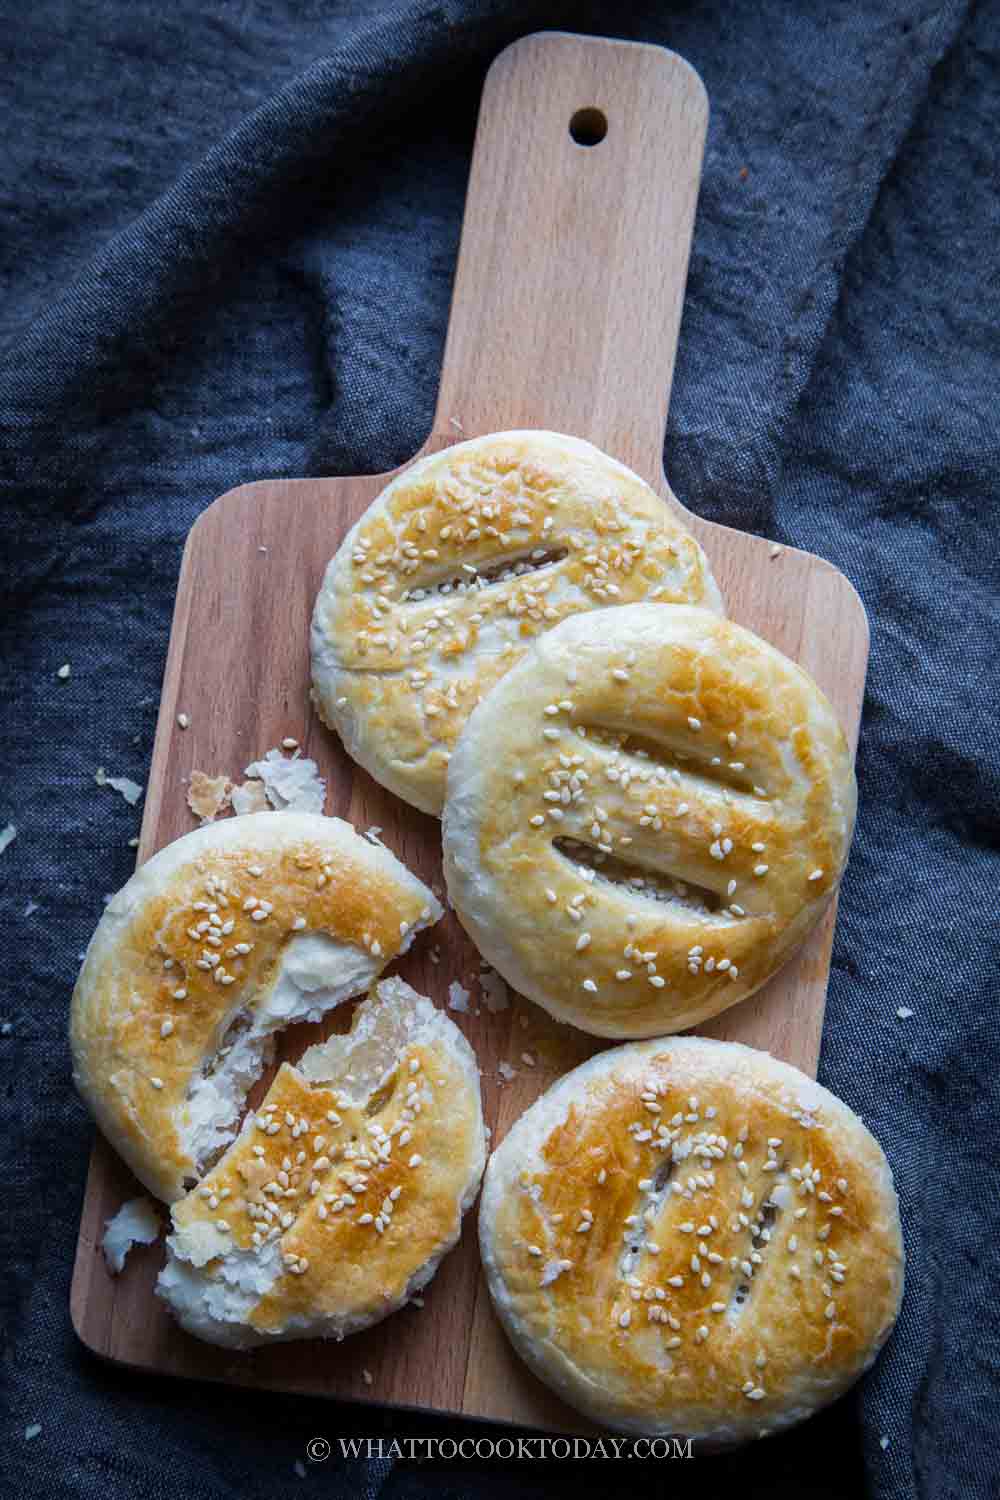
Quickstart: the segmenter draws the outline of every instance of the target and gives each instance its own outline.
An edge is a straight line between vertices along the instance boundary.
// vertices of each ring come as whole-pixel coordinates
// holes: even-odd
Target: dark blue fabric
[[[602,1494],[624,1478],[660,1493],[756,1496],[994,1497],[1000,1491],[997,1206],[998,1041],[995,1020],[1000,813],[997,731],[1000,238],[997,144],[1000,13],[995,4],[751,0],[623,5],[471,0],[380,4],[367,0],[33,0],[2,0],[3,136],[0,142],[0,404],[4,561],[0,579],[0,821],[19,830],[0,860],[5,966],[0,1104],[3,1120],[4,1494],[271,1499],[302,1492],[383,1497]],[[426,435],[433,407],[479,89],[489,59],[514,36],[551,25],[661,42],[686,55],[707,82],[713,113],[665,458],[674,488],[700,514],[823,553],[855,581],[872,616],[873,650],[859,757],[860,823],[842,899],[820,1076],[866,1118],[888,1150],[901,1195],[910,1266],[900,1328],[860,1392],[795,1433],[730,1458],[620,1472],[595,1465],[335,1464],[295,1473],[313,1434],[455,1431],[440,1424],[148,1380],[97,1363],[74,1343],[66,1301],[91,1128],[71,1088],[64,1022],[78,959],[108,893],[128,878],[140,811],[93,787],[98,764],[145,781],[180,553],[187,528],[217,493],[253,477],[373,471],[406,459]]]

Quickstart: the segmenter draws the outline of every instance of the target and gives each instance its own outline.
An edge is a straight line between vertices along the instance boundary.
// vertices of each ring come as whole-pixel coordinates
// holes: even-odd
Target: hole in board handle
[[[595,107],[586,107],[576,111],[571,119],[569,128],[572,139],[579,145],[587,147],[597,146],[606,136],[608,126],[607,119],[603,111]]]

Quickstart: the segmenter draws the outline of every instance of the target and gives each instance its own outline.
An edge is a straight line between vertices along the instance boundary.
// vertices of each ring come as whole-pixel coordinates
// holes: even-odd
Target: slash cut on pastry
[[[339,734],[349,754],[393,793],[428,813],[441,814],[449,757],[469,714],[537,638],[569,616],[639,600],[694,604],[721,613],[722,600],[701,547],[652,489],[633,472],[581,439],[540,431],[514,431],[470,439],[416,462],[392,481],[347,535],[326,571],[311,625],[313,698],[324,721]]]
[[[212,1343],[238,1349],[298,1338],[343,1338],[387,1317],[427,1285],[445,1254],[458,1242],[462,1218],[478,1191],[486,1150],[478,1068],[470,1046],[449,1017],[401,981],[388,978],[356,1011],[351,1032],[310,1048],[295,1067],[283,1063],[261,1107],[249,1115],[238,1137],[200,1185],[172,1207],[173,1230],[156,1290],[187,1331]]]
[[[420,929],[438,920],[442,909],[430,890],[387,850],[360,837],[346,822],[317,815],[268,812],[208,825],[169,844],[143,865],[107,906],[88,948],[73,996],[70,1027],[75,1083],[107,1138],[142,1183],[159,1198],[173,1202],[198,1178],[235,1134],[246,1093],[271,1056],[274,1034],[295,1020],[317,1020],[342,1001],[364,992]]]
[[[443,828],[446,879],[457,915],[486,960],[515,988],[559,1018],[597,1035],[622,1039],[682,1031],[729,1007],[764,984],[818,921],[838,886],[852,836],[856,803],[852,755],[829,701],[803,670],[753,633],[702,609],[638,604],[575,616],[546,633],[472,713],[451,760]]]
[[[793,1067],[747,1047],[697,1037],[628,1044],[603,1052],[561,1078],[519,1119],[489,1161],[478,1222],[483,1261],[494,1306],[515,1348],[538,1377],[592,1421],[623,1432],[691,1437],[709,1449],[768,1435],[802,1420],[843,1393],[872,1364],[894,1325],[902,1297],[904,1261],[897,1201],[889,1166],[877,1142],[847,1105]]]

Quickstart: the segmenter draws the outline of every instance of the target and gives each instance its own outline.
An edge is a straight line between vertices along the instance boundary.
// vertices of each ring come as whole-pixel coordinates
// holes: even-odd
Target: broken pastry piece
[[[75,1083],[108,1139],[150,1193],[171,1203],[197,1181],[235,1134],[247,1092],[269,1060],[275,1033],[296,1020],[318,1020],[341,1002],[364,992],[421,929],[438,920],[442,909],[431,891],[385,848],[371,844],[340,819],[290,812],[254,814],[207,825],[169,844],[142,866],[108,905],[88,948],[72,999],[71,1036]]]
[[[262,1106],[247,1118],[236,1141],[199,1185],[173,1206],[173,1230],[157,1290],[188,1333],[233,1349],[301,1338],[342,1338],[381,1320],[402,1306],[431,1280],[442,1258],[458,1241],[462,1218],[477,1193],[486,1152],[478,1067],[469,1044],[445,1014],[399,979],[381,981],[356,1013],[351,1031],[310,1048],[295,1067],[283,1063]]]

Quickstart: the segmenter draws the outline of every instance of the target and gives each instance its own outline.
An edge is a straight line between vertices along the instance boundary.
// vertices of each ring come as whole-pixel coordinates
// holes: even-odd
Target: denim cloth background
[[[1000,224],[997,154],[999,10],[991,4],[755,0],[593,5],[464,0],[388,5],[359,0],[2,0],[0,315],[3,520],[0,819],[19,831],[0,861],[2,928],[2,1292],[5,1305],[3,1493],[22,1497],[479,1496],[601,1494],[621,1483],[698,1496],[993,1497],[1000,1491],[996,1125],[1000,1092],[996,1019],[999,807],[997,735]],[[195,516],[221,491],[254,477],[375,471],[405,460],[424,439],[433,410],[479,90],[489,59],[514,36],[553,25],[661,42],[686,55],[707,82],[713,111],[666,451],[672,485],[701,514],[822,553],[854,579],[872,616],[873,648],[859,759],[860,821],[841,904],[820,1077],[867,1119],[889,1153],[901,1196],[909,1257],[907,1297],[897,1333],[863,1388],[800,1430],[733,1457],[623,1471],[592,1465],[337,1463],[295,1472],[313,1434],[454,1431],[433,1422],[149,1379],[98,1364],[75,1343],[66,1301],[92,1125],[71,1089],[65,1015],[79,956],[110,892],[129,876],[140,811],[93,785],[97,765],[145,781],[182,541]]]

